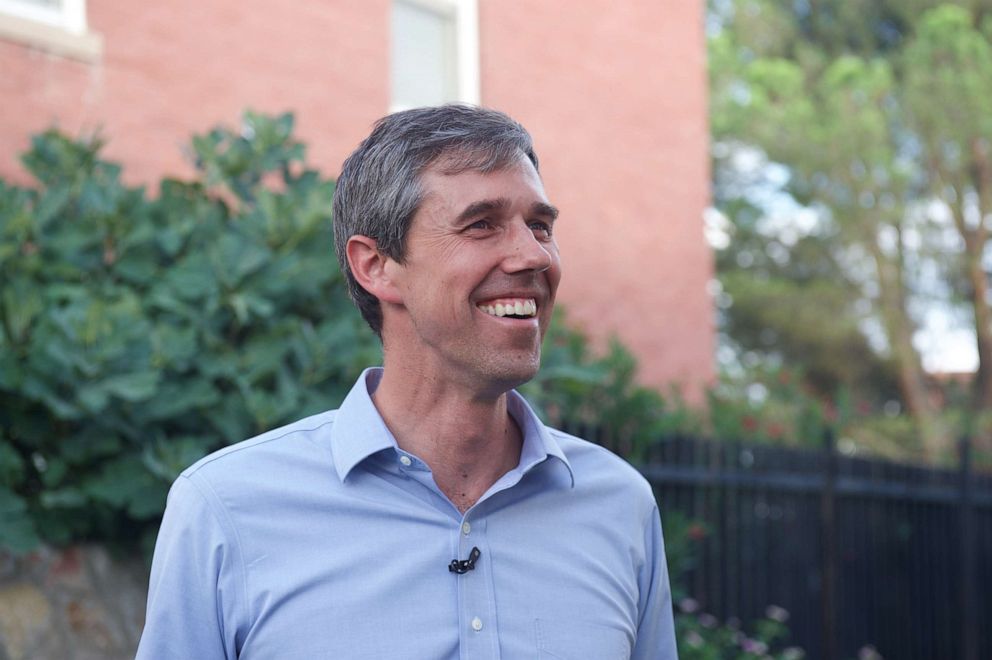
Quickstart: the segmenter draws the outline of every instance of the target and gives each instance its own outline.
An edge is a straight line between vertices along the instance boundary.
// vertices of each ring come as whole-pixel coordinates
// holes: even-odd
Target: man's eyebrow
[[[550,204],[542,202],[537,202],[532,205],[531,210],[531,215],[540,215],[547,216],[552,220],[557,219],[559,212],[558,208]]]
[[[505,198],[495,198],[497,199],[482,200],[472,203],[459,214],[456,220],[459,222],[465,221],[476,216],[503,210],[510,205],[510,201]]]
[[[511,205],[510,199],[504,198],[494,198],[496,199],[482,200],[472,203],[461,212],[456,219],[456,222],[463,222],[477,216],[495,212],[503,211]],[[554,220],[559,216],[559,210],[554,206],[544,202],[535,202],[530,209],[530,215],[544,216]]]

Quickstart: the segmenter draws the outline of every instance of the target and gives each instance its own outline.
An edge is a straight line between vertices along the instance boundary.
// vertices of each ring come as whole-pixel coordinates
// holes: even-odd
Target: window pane
[[[456,62],[454,17],[435,12],[415,4],[396,0],[392,7],[392,47],[391,51],[392,103],[394,107],[413,107],[439,104],[457,99],[455,79],[455,68]]]
[[[35,5],[42,7],[51,9],[56,10],[60,9],[62,4],[61,0],[17,0],[26,4]]]

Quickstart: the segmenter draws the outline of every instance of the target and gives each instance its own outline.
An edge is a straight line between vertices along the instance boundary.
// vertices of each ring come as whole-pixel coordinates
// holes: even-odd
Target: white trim
[[[88,30],[86,15],[86,0],[59,0],[58,7],[47,7],[22,0],[0,0],[0,39],[5,39],[85,62],[97,62],[102,54],[102,37]]]
[[[417,5],[429,11],[436,13],[443,14],[450,17],[457,16],[459,0],[401,0],[408,4]]]
[[[478,5],[477,0],[458,0],[458,7],[456,15],[457,68],[458,94],[460,101],[477,105],[480,103],[480,69]]]
[[[62,8],[65,21],[65,27],[67,31],[77,34],[82,34],[87,31],[86,8],[86,0],[61,0]]]
[[[478,105],[481,99],[480,90],[479,24],[478,17],[478,0],[400,0],[405,3],[419,6],[427,10],[454,19],[455,27],[455,48],[456,52],[455,71],[455,101]],[[407,109],[390,99],[390,111]]]
[[[58,28],[75,35],[85,34],[87,30],[86,19],[86,0],[60,0],[57,8],[43,6],[22,0],[0,0],[0,13]]]

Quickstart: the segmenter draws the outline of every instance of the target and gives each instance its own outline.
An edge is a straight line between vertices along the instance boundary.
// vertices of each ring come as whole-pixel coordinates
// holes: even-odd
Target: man
[[[669,586],[657,506],[647,483],[627,464],[601,448],[544,426],[514,389],[535,375],[561,272],[554,232],[557,210],[546,199],[530,137],[520,125],[501,113],[461,105],[405,111],[383,118],[344,165],[333,199],[337,255],[357,305],[383,343],[384,367],[364,372],[339,410],[317,415],[213,454],[183,472],[172,488],[153,560],[147,619],[138,658],[303,658],[467,660],[534,658],[667,660],[676,657]]]

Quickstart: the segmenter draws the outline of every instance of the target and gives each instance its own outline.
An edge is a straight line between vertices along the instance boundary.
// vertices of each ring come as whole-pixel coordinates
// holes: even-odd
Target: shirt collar
[[[331,448],[337,473],[343,483],[354,467],[377,452],[389,449],[398,450],[397,442],[376,409],[371,396],[381,380],[383,371],[381,366],[364,370],[337,411],[331,433]],[[523,433],[523,443],[520,462],[517,469],[526,472],[549,458],[554,458],[564,466],[568,473],[570,484],[574,488],[574,473],[562,449],[522,396],[514,390],[508,393],[508,409]]]

